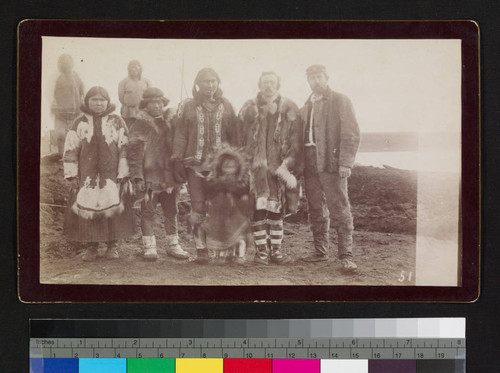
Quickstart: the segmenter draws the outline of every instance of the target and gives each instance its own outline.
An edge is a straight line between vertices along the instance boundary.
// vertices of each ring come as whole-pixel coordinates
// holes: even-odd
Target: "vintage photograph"
[[[40,178],[40,284],[245,286],[274,285],[461,286],[460,192],[461,188],[462,68],[461,39],[153,39],[58,37],[43,36],[42,43]]]

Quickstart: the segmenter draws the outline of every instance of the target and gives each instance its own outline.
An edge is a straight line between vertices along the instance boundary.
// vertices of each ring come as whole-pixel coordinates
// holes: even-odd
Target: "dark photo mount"
[[[479,31],[475,22],[459,21],[374,22],[370,21],[187,21],[46,21],[28,20],[19,25],[18,118],[18,132],[31,135],[19,138],[18,149],[19,296],[23,302],[130,302],[251,301],[431,301],[472,302],[479,296],[479,245],[480,219],[479,196],[480,185],[479,172]],[[42,56],[42,37],[52,37],[190,39],[301,39],[405,40],[452,39],[461,41],[461,132],[460,197],[457,206],[458,239],[457,280],[456,285],[430,286],[413,283],[409,286],[312,284],[308,285],[234,285],[229,281],[220,285],[195,285],[135,284],[96,282],[91,284],[41,281],[40,213],[41,130],[37,123],[42,116],[43,85],[42,58],[32,59],[33,55]],[[404,281],[414,281],[411,271],[398,271],[396,280],[402,277]],[[439,271],[439,259],[428,265]],[[252,269],[243,266],[242,271]],[[461,211],[467,212],[464,218]],[[314,265],[309,270],[314,271]]]

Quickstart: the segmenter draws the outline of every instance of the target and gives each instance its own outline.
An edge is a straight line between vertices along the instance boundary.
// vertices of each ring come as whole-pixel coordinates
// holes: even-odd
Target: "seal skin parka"
[[[240,125],[241,143],[244,147],[246,152],[251,160],[251,172],[250,192],[256,203],[256,209],[262,209],[277,213],[284,212],[293,213],[298,210],[299,190],[296,179],[302,167],[301,147],[302,133],[302,123],[298,107],[294,102],[284,97],[278,96],[276,113],[271,115],[263,112],[260,94],[255,98],[247,101],[243,106],[238,116]]]
[[[114,105],[110,104],[104,113],[100,114],[91,113],[87,106],[80,107],[83,113],[76,118],[66,138],[63,158],[64,174],[65,179],[77,177],[79,181],[79,190],[72,190],[68,203],[65,222],[65,232],[69,240],[87,242],[93,242],[117,240],[133,233],[133,216],[130,204],[126,197],[127,184],[122,185],[120,181],[129,177],[129,169],[127,159],[128,129],[121,117],[112,113],[115,109]]]
[[[135,123],[131,126],[129,134],[128,159],[130,170],[130,177],[132,180],[141,179],[152,184],[154,190],[158,190],[176,185],[173,176],[173,170],[171,158],[172,153],[174,125],[173,121],[174,113],[173,109],[167,109],[160,121],[156,120],[145,111],[141,110]]]

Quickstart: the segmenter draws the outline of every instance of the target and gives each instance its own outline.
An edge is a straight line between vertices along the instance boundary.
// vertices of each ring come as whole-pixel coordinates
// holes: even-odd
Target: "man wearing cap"
[[[353,221],[348,197],[347,180],[351,173],[360,140],[360,131],[351,102],[348,97],[330,89],[326,69],[323,65],[312,65],[306,70],[307,80],[311,88],[312,93],[300,112],[304,122],[303,138],[305,167],[304,172],[305,190],[309,208],[309,218],[314,242],[315,252],[303,258],[304,261],[312,262],[328,260],[329,246],[329,229],[331,225],[337,232],[338,242],[338,256],[344,269],[353,271],[357,266],[353,260],[352,245]]]
[[[293,213],[297,211],[299,198],[297,178],[294,174],[299,168],[299,156],[301,145],[301,123],[297,104],[279,94],[280,80],[277,74],[273,72],[263,72],[259,80],[258,86],[260,91],[256,98],[247,101],[243,106],[239,114],[243,144],[251,162],[250,192],[253,200],[252,229],[256,250],[254,262],[258,264],[284,264],[290,262],[292,258],[281,250],[283,236],[283,219],[286,213]]]
[[[179,246],[177,222],[179,186],[174,179],[171,161],[173,136],[173,114],[171,110],[164,111],[169,101],[159,88],[149,88],[144,91],[143,98],[139,105],[140,110],[137,115],[137,119],[131,127],[129,134],[128,157],[130,176],[136,187],[136,193],[142,197],[141,206],[141,224],[144,259],[154,261],[158,258],[156,240],[154,233],[154,222],[156,206],[160,202],[164,215],[164,223],[167,245],[166,252],[171,256],[182,259],[187,259],[190,255]]]
[[[208,171],[206,160],[225,143],[236,146],[239,142],[235,112],[229,101],[224,97],[220,88],[221,81],[217,73],[212,68],[203,68],[197,73],[192,91],[193,97],[182,101],[179,105],[176,117],[176,128],[173,147],[174,174],[176,182],[181,183],[187,181],[191,204],[191,222],[197,254],[195,261],[200,264],[205,264],[209,262],[209,257],[206,245],[206,235],[202,227],[207,211],[207,203],[206,186],[203,174]]]
[[[128,76],[119,83],[118,90],[119,101],[121,102],[122,106],[120,112],[122,117],[128,126],[130,127],[136,119],[140,109],[139,106],[141,100],[144,92],[147,88],[151,87],[150,81],[142,76],[142,67],[139,61],[135,60],[131,60],[128,65]]]

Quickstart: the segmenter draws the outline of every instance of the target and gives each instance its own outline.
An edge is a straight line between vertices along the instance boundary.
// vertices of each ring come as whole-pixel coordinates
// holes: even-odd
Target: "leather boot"
[[[257,264],[268,265],[269,263],[269,255],[267,245],[257,245],[256,248],[256,253],[254,258],[254,262]]]
[[[197,255],[193,262],[200,264],[209,264],[209,259],[208,250],[206,247],[206,234],[201,225],[198,225],[193,228],[193,233],[195,242],[195,246],[197,250]]]
[[[143,258],[148,261],[156,261],[158,258],[156,242],[155,236],[144,236],[142,237],[144,250],[143,254]]]
[[[167,254],[179,259],[185,259],[189,258],[189,253],[182,249],[179,243],[178,237],[177,233],[173,235],[167,235],[166,238],[167,244],[167,248],[166,250]]]
[[[343,269],[349,270],[353,270],[357,269],[357,266],[353,260],[352,249],[353,241],[351,233],[338,232],[338,253],[341,260],[341,264]]]
[[[94,242],[89,243],[85,244],[86,248],[86,249],[82,257],[82,260],[88,262],[94,261],[97,259],[98,255],[98,243]]]

